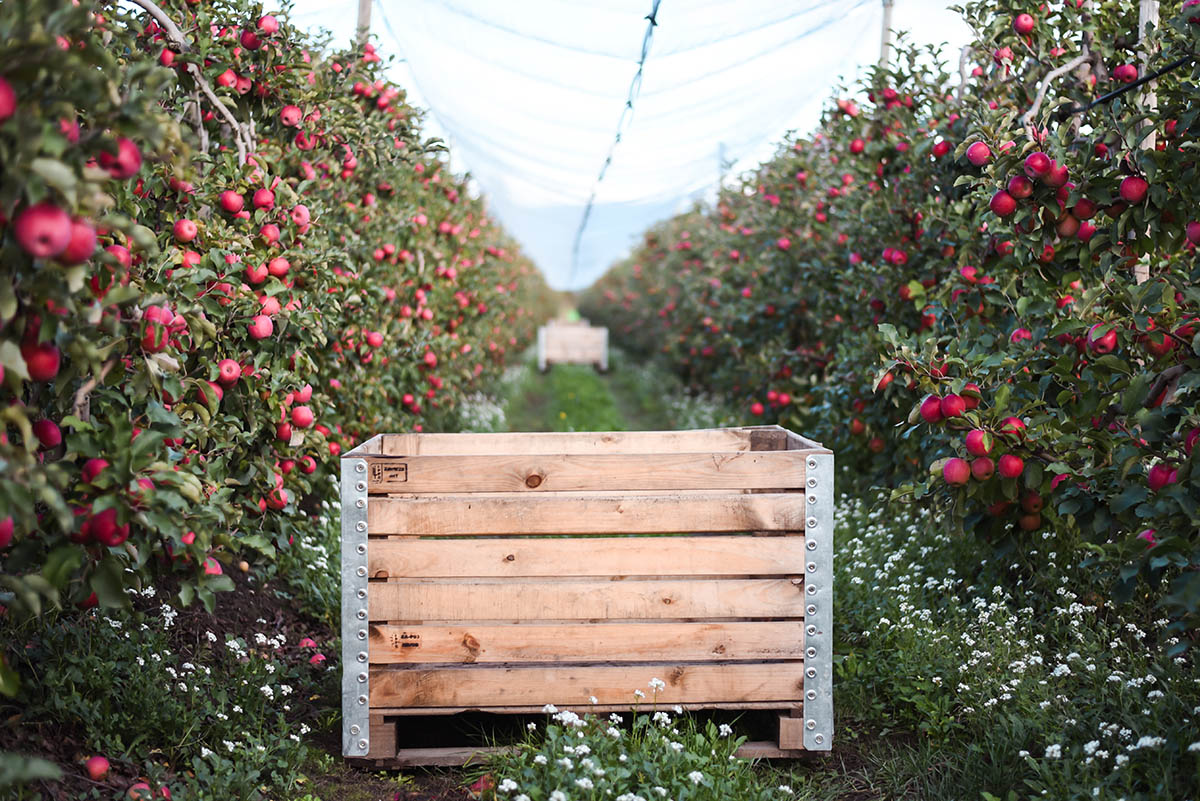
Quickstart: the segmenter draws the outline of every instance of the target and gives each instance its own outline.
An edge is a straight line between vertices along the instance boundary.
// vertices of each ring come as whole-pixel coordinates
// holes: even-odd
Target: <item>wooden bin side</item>
[[[548,704],[601,709],[628,706],[653,677],[666,683],[655,701],[693,708],[803,708],[805,748],[828,749],[832,734],[831,659],[832,454],[781,428],[740,429],[728,442],[763,449],[684,453],[612,453],[618,444],[578,437],[583,453],[455,454],[484,446],[475,435],[455,445],[443,438],[417,456],[386,456],[389,436],[349,455],[343,471],[366,496],[348,498],[353,509],[365,508],[364,520],[352,520],[350,542],[343,499],[343,576],[345,753],[349,756],[379,755],[369,744],[367,716],[483,710],[526,711]],[[405,464],[405,481],[395,479],[399,463]],[[645,437],[633,446],[650,447]]]

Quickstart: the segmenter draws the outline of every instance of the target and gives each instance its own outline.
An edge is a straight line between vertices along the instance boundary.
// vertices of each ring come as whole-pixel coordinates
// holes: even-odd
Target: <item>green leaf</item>
[[[76,545],[65,545],[57,548],[48,554],[42,569],[42,576],[51,584],[60,590],[64,588],[72,574],[76,571],[83,561],[84,552]]]
[[[10,698],[15,697],[20,687],[20,676],[15,670],[8,666],[3,654],[0,654],[0,693]],[[0,787],[6,786],[4,779],[5,769],[3,759],[13,755],[0,753]]]
[[[77,184],[77,177],[73,170],[59,160],[44,158],[35,158],[30,164],[30,169],[52,187],[72,196]]]
[[[123,566],[119,560],[110,555],[99,563],[92,575],[89,583],[92,590],[96,593],[99,603],[106,608],[126,608],[130,603],[124,591]]]
[[[29,380],[29,375],[25,361],[16,342],[10,340],[0,341],[0,362],[6,370],[14,373],[24,380]]]

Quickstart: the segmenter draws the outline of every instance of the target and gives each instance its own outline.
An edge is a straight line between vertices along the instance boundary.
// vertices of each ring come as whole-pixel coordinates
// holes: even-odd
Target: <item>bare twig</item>
[[[1035,139],[1032,129],[1032,121],[1039,110],[1045,98],[1046,92],[1053,81],[1084,63],[1089,59],[1090,55],[1086,50],[1069,62],[1049,72],[1043,79],[1040,84],[1033,104],[1030,108],[1021,118],[1021,122],[1031,140]]]
[[[245,164],[248,152],[253,149],[254,143],[246,126],[240,124],[228,107],[219,99],[196,63],[188,62],[187,68],[201,91],[224,119],[232,127],[238,151],[240,164]],[[182,31],[166,13],[151,0],[130,0],[136,5],[144,9],[163,29],[170,40],[182,53],[190,50]]]
[[[968,79],[968,59],[971,52],[971,46],[967,45],[960,50],[959,71],[960,82],[956,91],[956,101],[960,106],[963,101],[963,96]]]
[[[89,397],[90,393],[98,384],[104,380],[116,363],[113,358],[103,364],[98,374],[88,379],[75,393],[72,408],[72,415],[81,420],[86,421],[90,419],[90,406]]]

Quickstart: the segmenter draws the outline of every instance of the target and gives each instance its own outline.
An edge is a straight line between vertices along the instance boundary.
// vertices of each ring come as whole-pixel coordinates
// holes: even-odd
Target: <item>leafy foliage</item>
[[[1200,625],[1200,477],[1194,475],[1200,377],[1200,295],[1197,291],[1197,93],[1200,10],[1164,8],[1162,24],[1139,37],[1137,4],[1091,1],[1031,8],[1006,0],[979,0],[961,9],[977,34],[952,77],[936,56],[902,45],[893,66],[872,72],[858,96],[836,100],[813,136],[788,143],[755,173],[723,191],[713,208],[699,208],[650,230],[638,252],[604,277],[583,301],[584,313],[674,366],[693,388],[735,397],[750,414],[776,419],[834,446],[843,470],[843,486],[888,485],[896,500],[936,504],[1002,553],[1026,550],[1051,530],[1078,535],[1081,558],[1108,575],[1117,598],[1154,596],[1183,628]],[[1156,81],[1154,105],[1136,88],[1082,113],[1069,113],[1142,74],[1181,63]],[[970,452],[966,434],[984,439]]]
[[[0,358],[5,428],[0,437],[0,601],[30,615],[66,603],[124,606],[127,590],[170,572],[181,577],[179,600],[211,603],[230,583],[225,570],[242,559],[265,561],[317,532],[336,493],[337,454],[373,433],[452,426],[460,399],[501,372],[505,357],[525,346],[550,297],[538,274],[439,156],[441,144],[421,138],[419,113],[380,75],[381,60],[370,45],[361,53],[330,53],[278,17],[245,0],[132,4],[32,0],[0,5]]]

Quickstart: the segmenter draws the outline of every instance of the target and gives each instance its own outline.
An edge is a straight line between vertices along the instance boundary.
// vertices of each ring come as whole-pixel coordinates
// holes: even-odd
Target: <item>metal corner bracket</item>
[[[805,644],[803,717],[804,721],[803,742],[806,750],[831,751],[833,734],[833,567],[834,503],[834,455],[830,453],[813,453],[806,456],[805,575]]]
[[[360,458],[343,458],[341,464],[341,594],[343,755],[347,757],[366,757],[369,750],[369,677],[367,551],[368,532],[367,513],[367,462]]]

